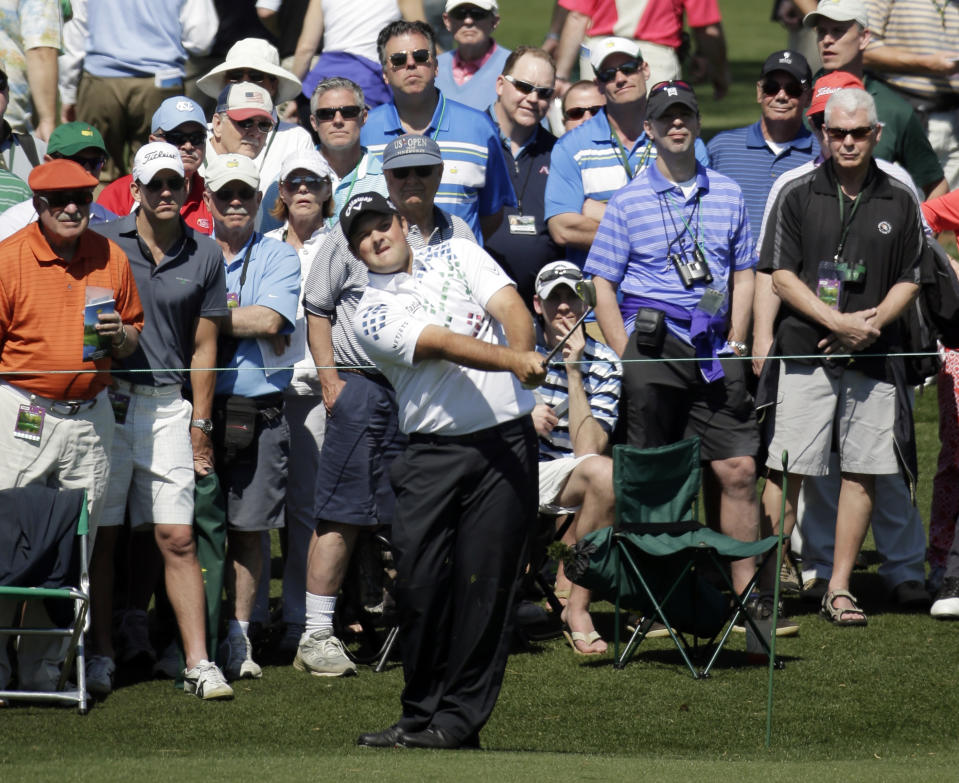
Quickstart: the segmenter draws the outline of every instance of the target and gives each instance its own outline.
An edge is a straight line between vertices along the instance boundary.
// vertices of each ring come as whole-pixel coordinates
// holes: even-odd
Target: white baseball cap
[[[633,57],[642,62],[643,58],[637,41],[621,37],[606,37],[590,48],[589,59],[594,71],[598,72],[601,68],[604,60],[610,55],[620,53]]]
[[[132,174],[135,181],[145,185],[151,182],[154,177],[161,171],[166,170],[173,171],[181,176],[185,176],[182,160],[178,149],[170,143],[157,141],[145,144],[138,149],[134,157]]]
[[[213,161],[208,164],[204,176],[205,184],[211,191],[216,192],[223,186],[232,181],[241,181],[255,189],[259,188],[259,172],[253,160],[243,155],[230,153],[217,156]]]
[[[837,22],[855,21],[863,28],[868,28],[868,11],[862,0],[820,0],[815,11],[811,12],[804,17],[803,24],[807,27],[814,27],[820,16]]]

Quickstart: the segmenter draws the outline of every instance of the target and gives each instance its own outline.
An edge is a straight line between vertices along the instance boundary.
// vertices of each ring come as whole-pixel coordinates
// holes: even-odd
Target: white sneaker
[[[117,639],[119,651],[118,660],[123,664],[138,662],[152,664],[156,657],[149,636],[149,627],[147,613],[142,610],[129,610],[124,613],[117,632]]]
[[[262,678],[262,668],[253,660],[251,642],[245,634],[239,633],[229,635],[220,646],[220,656],[223,662],[223,669],[229,680],[236,680],[245,678],[254,679]]]
[[[152,670],[154,677],[170,679],[175,679],[181,673],[180,664],[180,654],[178,646],[175,640],[169,643],[155,663]]]
[[[113,660],[106,656],[94,655],[87,658],[86,663],[86,689],[93,696],[101,697],[109,695],[113,689],[113,681],[116,668]]]
[[[940,619],[959,619],[959,578],[951,577],[943,578],[943,582],[936,596],[936,599],[932,605],[930,612],[931,616]]]
[[[234,695],[233,689],[227,682],[219,668],[213,663],[203,659],[194,668],[184,671],[184,693],[197,695],[200,699],[211,700],[232,699]]]
[[[325,676],[330,677],[355,675],[357,670],[355,665],[347,656],[341,641],[332,635],[332,629],[327,628],[314,632],[300,642],[293,664],[294,668],[300,671],[308,672],[315,676]]]

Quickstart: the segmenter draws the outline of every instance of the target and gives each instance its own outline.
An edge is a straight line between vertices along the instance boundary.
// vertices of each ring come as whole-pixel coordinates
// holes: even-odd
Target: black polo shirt
[[[184,235],[183,240],[173,248],[175,256],[165,256],[156,264],[136,232],[136,211],[124,218],[96,226],[95,231],[117,243],[128,257],[144,311],[144,325],[136,351],[125,359],[114,360],[113,374],[131,383],[150,385],[185,383],[193,352],[196,318],[201,317],[213,318],[228,315],[223,254],[214,240],[197,233],[180,220]],[[145,372],[129,372],[132,370],[149,370]]]
[[[527,305],[531,308],[536,275],[545,264],[565,257],[565,252],[557,246],[548,233],[544,217],[546,181],[548,177],[551,150],[558,139],[541,126],[537,126],[535,135],[521,151],[518,158],[514,158],[507,145],[504,152],[514,191],[517,197],[518,207],[505,206],[503,222],[497,230],[484,244],[484,248],[504,269],[517,284],[518,290]],[[534,234],[510,232],[510,216],[531,216],[534,221]],[[494,111],[488,113],[496,123]]]
[[[850,226],[841,256],[847,263],[862,264],[866,269],[862,282],[842,283],[839,305],[840,312],[854,312],[878,306],[895,284],[903,282],[919,283],[918,264],[925,246],[919,208],[912,192],[904,184],[883,174],[872,161],[859,199],[860,203],[851,219],[853,201],[843,195],[844,225]],[[842,233],[839,214],[839,191],[831,160],[784,186],[771,212],[760,256],[759,270],[771,273],[777,270],[792,270],[815,294],[820,284],[820,262],[833,261]],[[819,354],[818,342],[829,334],[828,329],[783,305],[777,318],[776,337],[780,356]],[[901,352],[900,327],[898,320],[884,327],[880,336],[864,353]],[[856,368],[874,377],[888,378],[883,360],[855,360]]]

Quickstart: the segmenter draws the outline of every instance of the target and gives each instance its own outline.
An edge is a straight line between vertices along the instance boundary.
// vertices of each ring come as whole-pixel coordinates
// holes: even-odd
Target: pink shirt
[[[615,35],[659,44],[675,48],[680,47],[684,13],[690,27],[702,27],[720,23],[721,17],[717,0],[559,0],[559,5],[567,10],[582,13],[590,17],[591,21],[587,34],[592,37]],[[634,31],[620,29],[618,3],[644,6],[637,25]]]
[[[458,50],[453,52],[452,65],[452,72],[454,80],[457,85],[462,85],[470,79],[480,68],[484,66],[491,57],[497,48],[497,44],[491,40],[492,45],[480,59],[473,61],[466,61],[461,58]]]

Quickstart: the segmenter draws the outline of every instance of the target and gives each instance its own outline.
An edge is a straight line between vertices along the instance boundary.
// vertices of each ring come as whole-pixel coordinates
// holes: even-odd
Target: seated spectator
[[[181,208],[181,214],[186,224],[200,233],[208,235],[212,233],[212,218],[203,200],[204,180],[196,171],[202,166],[205,155],[207,134],[205,117],[199,105],[182,95],[166,99],[152,116],[150,142],[165,141],[178,147],[183,164],[187,193]],[[97,198],[97,202],[120,216],[130,213],[137,205],[131,191],[132,174],[120,178],[106,187]]]
[[[496,98],[495,86],[510,51],[496,43],[491,34],[500,21],[497,0],[447,0],[443,17],[446,28],[450,31],[457,46],[453,51],[446,52],[438,56],[436,85],[447,97],[484,112]]]
[[[59,125],[51,135],[44,158],[44,163],[57,159],[67,159],[75,161],[94,176],[99,175],[107,158],[107,153],[102,136],[95,127],[79,122],[72,122]],[[33,199],[27,199],[10,207],[0,215],[0,240],[5,239],[37,219],[37,212]],[[117,215],[94,201],[89,207],[89,220],[92,225],[116,219]]]
[[[279,650],[287,655],[295,652],[305,628],[305,607],[304,603],[308,549],[315,525],[313,502],[320,449],[324,438],[326,414],[317,370],[307,344],[306,316],[301,300],[297,307],[295,329],[287,352],[295,363],[292,382],[284,391],[284,407],[290,432],[290,451],[297,457],[289,462],[286,498],[286,540],[282,586],[282,615],[286,630],[279,643]],[[267,237],[288,243],[297,253],[300,263],[302,288],[309,274],[313,262],[328,233],[327,222],[333,211],[331,168],[318,152],[291,156],[285,161],[280,176],[278,194],[270,214],[283,223],[281,227],[267,233]]]
[[[0,122],[0,168],[15,175],[22,180],[29,176],[30,171],[39,164],[46,149],[46,143],[28,132],[15,132],[5,117],[10,99],[9,80],[6,72],[0,68]]]
[[[562,348],[562,362],[554,360],[549,366],[546,379],[537,392],[538,402],[532,413],[539,440],[539,501],[541,510],[575,510],[575,519],[570,531],[573,541],[614,521],[613,461],[603,454],[616,425],[621,387],[621,369],[615,354],[610,348],[587,335],[580,325]],[[566,261],[556,261],[543,267],[535,281],[534,307],[542,326],[536,349],[547,355],[569,331],[583,313],[586,306],[575,292],[575,284],[584,278],[578,267]],[[589,655],[604,653],[608,647],[595,629],[589,614],[590,592],[573,583],[562,618],[567,639],[575,653]]]
[[[562,131],[567,132],[577,127],[593,117],[605,106],[606,102],[605,96],[593,80],[584,80],[576,81],[568,90],[562,100]]]
[[[294,99],[301,90],[300,80],[279,65],[279,55],[276,48],[263,39],[249,38],[237,42],[229,50],[225,61],[197,81],[197,87],[210,97],[219,97],[227,85],[250,81],[267,92],[271,102],[270,109],[274,126],[270,130],[260,131],[262,139],[256,153],[250,156],[247,149],[234,150],[253,158],[259,172],[261,193],[265,193],[268,186],[278,178],[283,162],[297,152],[307,153],[315,148],[309,133],[298,125],[277,120],[275,107],[284,102]],[[206,153],[207,163],[211,162],[219,152],[211,137]]]
[[[554,70],[552,59],[543,50],[524,46],[517,49],[509,55],[495,86],[497,99],[488,112],[498,128],[504,153],[512,165],[508,167],[513,188],[517,196],[517,206],[505,207],[505,219],[485,243],[487,251],[516,283],[518,291],[528,307],[532,306],[536,274],[545,263],[562,257],[563,253],[548,233],[544,217],[544,199],[551,154],[556,138],[540,124],[547,112],[553,92]]]
[[[0,213],[2,213],[10,207],[31,198],[32,192],[25,181],[5,169],[0,168]]]

